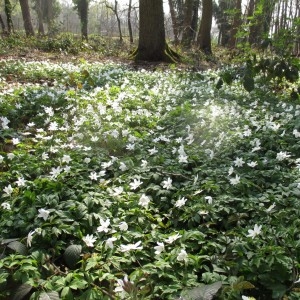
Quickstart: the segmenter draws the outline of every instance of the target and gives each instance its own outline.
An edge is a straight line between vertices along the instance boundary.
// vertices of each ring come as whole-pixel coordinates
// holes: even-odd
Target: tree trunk
[[[193,33],[192,40],[195,41],[198,28],[198,22],[199,18],[198,11],[200,4],[200,0],[194,0],[193,10],[193,14],[192,18],[191,27]]]
[[[28,0],[19,0],[19,1],[21,8],[24,25],[25,33],[26,31],[26,36],[34,36],[34,31],[33,26],[31,20],[31,16],[29,7]]]
[[[54,19],[54,0],[43,0],[43,7],[45,8],[46,14],[46,18],[48,26],[48,35],[50,36],[54,36],[55,32]]]
[[[227,6],[226,0],[220,0],[219,2],[220,18],[219,22],[220,36],[219,41],[220,39],[220,45],[224,47],[227,46],[229,40],[230,34],[230,29],[231,27],[229,23],[228,18],[226,14],[227,8],[228,10],[228,4]]]
[[[12,14],[12,6],[10,0],[4,0],[5,7],[5,11],[7,22],[8,34],[10,34],[13,30]]]
[[[6,30],[5,29],[5,25],[1,15],[0,13],[0,23],[2,30],[2,31],[4,34]]]
[[[77,4],[79,19],[80,17],[81,29],[81,34],[82,40],[88,40],[88,7],[89,5],[88,0],[81,0],[79,1],[78,2],[78,6]]]
[[[129,0],[128,11],[127,17],[128,27],[130,41],[131,45],[134,41],[133,38],[133,34],[131,22],[131,16],[132,4],[132,0]]]
[[[117,0],[115,0],[115,13],[117,20],[118,25],[119,37],[120,42],[123,42],[123,39],[121,27],[121,23],[120,18],[118,12],[118,4]]]
[[[203,0],[202,3],[202,15],[200,27],[198,35],[198,44],[199,48],[207,54],[212,54],[211,45],[211,36],[212,16],[212,0]]]
[[[137,50],[133,54],[135,60],[140,61],[159,61],[174,62],[180,57],[167,47],[165,36],[164,18],[163,7],[163,0],[139,0],[139,41]]]
[[[38,35],[44,35],[45,33],[44,29],[43,18],[42,5],[41,0],[36,0],[36,10],[38,21]]]
[[[241,8],[242,0],[236,0],[236,5],[234,10],[234,14],[232,28],[230,33],[229,46],[229,47],[234,48],[236,45],[236,35],[241,24],[241,15],[242,11]]]
[[[183,31],[181,43],[186,47],[189,47],[191,44],[193,33],[191,27],[193,12],[193,4],[194,0],[186,0],[185,5],[184,15],[183,26]]]
[[[168,0],[170,11],[172,23],[173,32],[174,36],[174,40],[175,44],[179,44],[179,34],[178,21],[176,13],[174,6],[173,0]]]

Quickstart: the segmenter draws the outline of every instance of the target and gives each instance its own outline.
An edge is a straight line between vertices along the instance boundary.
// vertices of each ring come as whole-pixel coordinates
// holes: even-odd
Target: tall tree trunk
[[[220,45],[224,47],[227,46],[230,36],[230,30],[231,26],[229,23],[229,21],[226,12],[228,8],[228,5],[227,0],[220,0],[219,3],[220,12],[221,14],[219,22],[220,23],[219,27],[220,31]]]
[[[198,41],[197,41],[199,48],[207,54],[212,54],[211,43],[211,37],[212,17],[212,9],[213,5],[212,4],[212,0],[202,0],[202,15],[200,27],[198,35]]]
[[[173,32],[174,36],[174,40],[175,44],[179,44],[179,35],[178,20],[174,6],[174,0],[168,0],[170,11],[172,23]]]
[[[186,47],[189,47],[191,44],[193,33],[191,27],[193,11],[193,4],[194,0],[186,0],[185,5],[184,15],[183,26],[183,31],[181,43]]]
[[[45,33],[44,29],[43,18],[42,5],[41,0],[36,0],[36,9],[38,21],[38,34],[40,35],[44,35]]]
[[[236,5],[235,5],[233,22],[231,32],[230,31],[229,47],[234,48],[236,45],[236,35],[241,24],[241,15],[242,11],[241,8],[241,4],[242,0],[236,0]]]
[[[133,39],[133,34],[131,22],[131,16],[132,4],[132,0],[129,0],[128,11],[127,17],[128,27],[130,42],[132,44],[134,40]]]
[[[164,17],[163,6],[163,0],[139,0],[139,41],[137,50],[134,54],[135,60],[150,61],[159,61],[176,62],[175,53],[172,52],[167,45],[165,37]]]
[[[19,1],[21,8],[24,25],[25,33],[26,31],[26,36],[34,36],[34,31],[33,26],[31,20],[31,16],[29,7],[28,0],[19,0]]]
[[[7,22],[8,34],[10,34],[13,30],[12,13],[12,6],[10,0],[4,0],[5,7],[4,8],[6,16]]]
[[[78,7],[77,5],[81,26],[81,34],[82,40],[88,40],[88,7],[89,5],[88,0],[79,0],[78,3]]]
[[[280,12],[280,6],[281,2],[279,1],[278,0],[277,7],[277,13],[278,14],[274,15],[274,23],[275,27],[274,29],[274,33],[277,34],[279,33],[279,28]]]

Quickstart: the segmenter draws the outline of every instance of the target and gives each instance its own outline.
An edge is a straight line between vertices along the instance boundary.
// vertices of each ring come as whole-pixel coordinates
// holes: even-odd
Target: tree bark
[[[0,13],[0,23],[2,30],[2,31],[4,34],[6,30],[5,29],[5,25],[1,15]]]
[[[202,3],[202,15],[200,27],[198,35],[198,40],[197,42],[200,50],[204,51],[207,54],[212,54],[211,43],[211,37],[212,17],[212,9],[213,5],[212,4],[212,0],[203,0]]]
[[[33,26],[31,20],[31,16],[29,7],[28,0],[19,0],[19,1],[21,8],[24,25],[24,29],[25,29],[26,36],[34,36],[35,33],[34,32]]]
[[[182,38],[181,42],[183,46],[188,47],[191,45],[192,38],[193,34],[191,26],[193,13],[193,4],[194,0],[186,0],[185,5],[184,16],[183,27],[183,31]]]
[[[167,45],[165,37],[164,17],[163,6],[163,0],[139,0],[139,41],[137,50],[133,54],[136,61],[157,61],[174,62],[179,59],[179,55],[176,55]]]

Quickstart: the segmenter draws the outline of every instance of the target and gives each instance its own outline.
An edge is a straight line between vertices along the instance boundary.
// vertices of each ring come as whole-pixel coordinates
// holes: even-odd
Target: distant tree
[[[207,54],[212,54],[211,43],[211,37],[212,17],[212,13],[213,7],[212,0],[202,0],[202,15],[199,32],[198,35],[197,43],[199,47],[199,48]]]
[[[191,24],[192,36],[192,40],[195,40],[196,38],[198,27],[199,15],[198,13],[200,5],[200,0],[194,0],[193,4],[193,8]]]
[[[175,0],[168,0],[170,12],[172,23],[173,32],[174,36],[174,40],[175,44],[179,44],[179,27],[178,20],[175,8],[174,1]]]
[[[272,15],[274,11],[275,5],[277,0],[254,0],[254,10],[250,21],[249,44],[258,46],[269,36],[271,25]],[[286,12],[281,12],[284,13]]]
[[[73,0],[74,6],[77,11],[80,20],[81,26],[81,36],[83,40],[88,40],[88,16],[89,0]]]
[[[235,9],[234,8],[234,4],[232,0],[219,0],[218,3],[215,0],[213,3],[213,14],[215,19],[218,26],[219,31],[218,44],[222,46],[228,46],[229,41],[232,27],[232,22],[230,13],[228,13]]]
[[[132,3],[132,0],[129,0],[128,7],[127,19],[128,27],[130,42],[131,43],[133,43],[134,39],[133,41],[133,32],[132,28],[131,19]]]
[[[21,8],[23,20],[26,36],[34,36],[34,31],[31,19],[31,16],[29,7],[28,0],[19,0],[19,1]]]
[[[139,0],[139,41],[137,50],[133,53],[135,60],[154,61],[159,61],[174,62],[179,59],[179,55],[177,54],[169,48],[166,42],[165,34],[164,19],[163,4],[163,0]]]
[[[124,41],[123,40],[122,32],[121,27],[121,21],[119,16],[118,5],[118,1],[116,0],[114,0],[114,6],[109,5],[109,4],[106,0],[105,4],[106,2],[106,7],[112,10],[112,11],[115,15],[117,20],[118,25],[119,37],[120,42]]]
[[[42,0],[35,0],[35,3],[34,8],[36,12],[38,21],[38,34],[40,35],[44,35],[45,33],[43,21],[43,17],[42,4]]]

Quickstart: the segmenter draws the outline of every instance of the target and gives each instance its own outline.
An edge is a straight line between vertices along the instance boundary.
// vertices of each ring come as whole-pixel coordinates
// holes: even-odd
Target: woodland
[[[109,1],[83,0],[62,1],[54,0],[2,0],[0,6],[0,299],[23,300],[128,300],[213,300],[300,300],[300,43],[300,0],[113,0]]]

